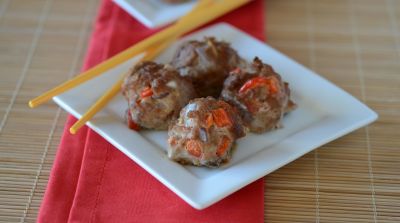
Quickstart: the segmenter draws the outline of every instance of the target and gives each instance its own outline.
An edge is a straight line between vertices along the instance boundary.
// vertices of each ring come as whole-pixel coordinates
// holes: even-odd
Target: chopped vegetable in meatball
[[[263,63],[260,59],[255,58],[252,64],[244,69],[237,69],[231,72],[229,76],[224,82],[224,86],[220,98],[237,107],[244,121],[249,127],[252,132],[260,133],[281,127],[281,121],[284,114],[296,108],[296,106],[294,102],[290,100],[290,92],[288,84],[282,80],[280,75],[275,72],[272,67]]]
[[[130,128],[137,130],[141,127],[149,129],[155,129],[164,130],[168,129],[169,124],[177,118],[182,107],[184,107],[195,95],[193,87],[191,83],[180,76],[176,70],[170,66],[147,61],[137,64],[126,78],[122,86],[122,92],[128,102],[127,121]]]
[[[211,97],[199,98],[190,101],[188,105],[184,107],[180,113],[180,116],[170,128],[168,132],[169,137],[168,142],[169,146],[168,155],[171,159],[184,164],[189,164],[199,166],[217,167],[222,164],[230,160],[233,147],[237,138],[245,136],[247,130],[243,125],[240,117],[233,107],[224,101],[215,99]]]

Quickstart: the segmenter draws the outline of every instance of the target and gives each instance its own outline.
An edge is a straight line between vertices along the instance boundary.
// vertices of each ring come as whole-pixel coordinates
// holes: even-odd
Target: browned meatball
[[[169,124],[178,117],[180,109],[187,104],[189,100],[195,97],[194,89],[190,82],[179,76],[178,72],[170,66],[147,61],[137,64],[126,78],[122,86],[122,90],[123,94],[128,101],[128,123],[131,128],[137,128],[135,124],[142,127],[150,129],[167,129]]]
[[[230,71],[244,63],[235,50],[231,48],[229,44],[225,42],[216,40],[212,37],[205,37],[203,41],[194,40],[183,43],[178,49],[171,63],[171,65],[177,69],[181,76],[189,78],[193,83],[198,95],[202,97],[209,96],[213,96],[218,97],[221,91],[224,80],[228,75]]]
[[[277,128],[281,127],[281,120],[285,112],[293,110],[296,106],[290,99],[290,91],[287,83],[282,80],[279,74],[276,73],[271,66],[262,63],[261,59],[255,58],[252,64],[250,64],[246,69],[238,69],[230,73],[229,77],[225,80],[223,90],[221,94],[222,99],[237,107],[244,121],[249,127],[252,132],[260,133]]]
[[[229,161],[231,157],[232,148],[236,139],[245,136],[247,130],[242,124],[240,117],[234,108],[224,101],[215,99],[211,97],[205,98],[198,98],[191,101],[180,111],[180,116],[170,128],[168,132],[169,137],[168,141],[169,145],[168,154],[169,158],[178,162],[185,164],[190,164],[198,166],[218,167],[222,163]]]

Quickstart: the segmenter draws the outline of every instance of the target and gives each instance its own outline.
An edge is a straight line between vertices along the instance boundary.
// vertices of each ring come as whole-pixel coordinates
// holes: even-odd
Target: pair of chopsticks
[[[142,60],[151,60],[167,47],[177,38],[185,33],[194,29],[250,1],[251,0],[200,0],[198,4],[194,9],[175,24],[144,40],[138,43],[118,54],[112,57],[108,60],[86,71],[72,79],[60,85],[29,101],[29,106],[33,108],[49,100],[53,97],[77,86],[111,69],[133,57],[134,57],[144,52],[147,52]],[[113,85],[82,117],[80,120],[71,127],[70,132],[74,134],[82,126],[100,110],[119,92],[123,79],[122,77],[118,82]]]

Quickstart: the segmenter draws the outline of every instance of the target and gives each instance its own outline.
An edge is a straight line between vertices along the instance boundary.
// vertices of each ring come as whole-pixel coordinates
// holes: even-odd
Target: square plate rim
[[[185,186],[177,183],[177,179],[172,178],[168,178],[168,173],[161,173],[156,171],[140,158],[130,153],[125,149],[121,147],[120,143],[116,141],[94,123],[92,121],[88,123],[88,126],[116,147],[122,152],[138,164],[193,207],[200,210],[205,208],[211,205],[230,194],[285,165],[326,143],[331,141],[370,123],[376,120],[378,116],[375,112],[362,103],[357,99],[339,87],[285,55],[281,53],[265,43],[253,37],[239,29],[227,23],[218,23],[195,32],[192,34],[200,33],[209,29],[231,29],[234,31],[246,36],[251,39],[268,47],[275,51],[286,59],[299,65],[312,74],[321,81],[326,83],[336,91],[338,91],[366,112],[366,117],[360,117],[358,121],[344,128],[329,137],[312,145],[307,145],[311,147],[301,154],[296,154],[285,162],[273,168],[269,168],[265,165],[257,170],[255,174],[250,177],[237,180],[225,179],[231,183],[229,187],[224,190],[216,191],[212,184],[220,181],[212,177],[200,180],[185,171],[181,172],[188,180]],[[259,158],[269,154],[268,150],[263,149],[259,152],[260,156],[250,157],[238,165],[227,168],[225,175],[242,167],[250,168],[262,164]],[[81,115],[67,104],[60,95],[53,98],[55,102],[67,111],[76,117],[81,117]],[[278,142],[277,144],[272,147],[277,147],[282,142]],[[191,33],[188,37],[192,35]]]

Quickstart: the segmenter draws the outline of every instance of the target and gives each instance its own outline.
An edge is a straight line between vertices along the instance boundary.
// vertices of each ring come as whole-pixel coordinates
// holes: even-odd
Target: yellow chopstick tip
[[[71,134],[76,134],[76,132],[77,132],[75,128],[71,127],[69,130]]]
[[[34,105],[33,101],[29,101],[28,105],[29,105],[30,108],[34,108],[35,107],[35,103]]]

